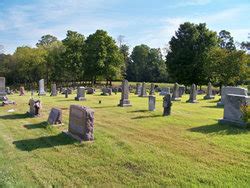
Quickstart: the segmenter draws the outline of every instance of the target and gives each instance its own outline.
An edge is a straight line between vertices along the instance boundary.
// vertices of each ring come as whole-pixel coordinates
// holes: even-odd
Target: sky
[[[50,34],[55,36],[61,40],[65,38],[67,30],[77,31],[86,37],[94,32],[98,29],[106,30],[115,40],[120,35],[124,35],[124,42],[131,48],[137,45],[144,44],[148,45],[153,48],[161,48],[166,47],[171,38],[178,29],[179,25],[187,21],[195,23],[206,23],[208,28],[214,31],[218,32],[224,29],[230,32],[236,42],[248,41],[248,34],[250,31],[250,0],[0,0],[0,45],[4,45],[4,53],[13,53],[17,47],[26,45],[34,47],[37,42],[43,35]]]

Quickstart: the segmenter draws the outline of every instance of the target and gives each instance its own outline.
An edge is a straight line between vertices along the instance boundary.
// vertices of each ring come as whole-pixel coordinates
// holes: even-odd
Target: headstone
[[[39,80],[39,96],[43,96],[47,94],[46,93],[44,89],[44,79],[40,79],[42,80]]]
[[[156,97],[151,95],[149,96],[148,107],[149,111],[155,111],[155,109]]]
[[[52,125],[62,124],[62,111],[61,109],[53,108],[52,108],[49,115],[48,120],[48,122],[51,126]]]
[[[138,83],[137,82],[136,87],[135,95],[140,95],[141,90],[141,86],[142,87],[140,83]]]
[[[76,95],[75,100],[80,101],[86,100],[85,95],[85,87],[78,87],[77,92],[77,97]]]
[[[209,81],[207,88],[207,92],[205,96],[204,95],[204,100],[213,99],[215,98],[213,94],[212,87],[212,85]]]
[[[19,89],[19,96],[24,96],[25,95],[25,91],[24,87],[21,86]]]
[[[42,109],[41,101],[39,100],[30,99],[29,102],[29,104],[30,108],[29,113],[34,116],[38,116],[40,115],[41,107]]]
[[[66,89],[65,92],[65,98],[68,98],[68,89]]]
[[[13,94],[11,90],[10,91],[10,87],[6,87],[6,94],[8,95]]]
[[[250,103],[250,98],[249,96],[230,94],[228,94],[224,99],[224,115],[223,119],[219,120],[219,123],[224,124],[234,124],[238,126],[244,127],[248,126],[250,122],[246,122],[248,121],[247,117],[244,117],[248,107],[249,107]]]
[[[165,96],[166,94],[170,94],[170,88],[168,87],[166,88],[162,88],[160,92],[160,96]]]
[[[87,92],[85,93],[90,94],[94,94],[95,93],[95,89],[91,87],[90,87],[86,88],[86,90]]]
[[[5,82],[5,77],[0,77],[0,100],[4,100],[3,99],[6,95]]]
[[[122,91],[120,103],[119,102],[118,106],[124,107],[133,106],[130,104],[129,97],[129,87],[128,82],[127,80],[123,80],[122,85]]]
[[[197,99],[197,92],[196,85],[194,84],[192,84],[190,91],[190,95],[189,100],[185,101],[188,103],[198,103],[196,97]]]
[[[31,93],[32,98],[34,95],[34,90],[32,88]]]
[[[51,96],[57,96],[57,88],[55,83],[51,85]]]
[[[69,122],[69,126],[67,134],[80,141],[93,141],[94,139],[94,110],[91,109],[87,107],[76,105],[71,105],[70,107]]]
[[[149,95],[155,95],[155,87],[154,83],[151,83]]]
[[[171,94],[166,94],[163,98],[163,108],[164,108],[163,112],[163,116],[169,116],[171,113],[171,108],[172,104],[171,99]]]
[[[181,99],[179,97],[179,86],[176,82],[174,85],[172,97],[172,101],[180,101]]]
[[[185,94],[185,86],[179,86],[179,97],[183,97],[181,96]]]
[[[108,96],[112,95],[112,89],[110,88],[103,88],[102,90],[102,94],[100,95]]]
[[[141,90],[139,96],[140,97],[147,97],[146,89],[146,85],[144,81],[142,84]]]
[[[226,95],[230,94],[241,95],[247,96],[248,94],[246,93],[248,93],[247,89],[239,87],[223,87],[221,91],[221,98],[220,102],[217,103],[217,106],[220,107],[224,105],[224,101],[226,97]]]

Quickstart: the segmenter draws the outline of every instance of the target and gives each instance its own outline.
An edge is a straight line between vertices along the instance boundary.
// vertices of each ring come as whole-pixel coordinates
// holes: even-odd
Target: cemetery
[[[191,0],[169,1],[156,0],[152,1],[102,1],[74,0],[52,1],[43,0],[31,1],[27,0],[11,1],[1,0],[0,5],[0,164],[0,188],[25,187],[172,187],[234,187],[246,188],[250,187],[250,48],[249,13],[250,3],[244,0],[232,1]]]

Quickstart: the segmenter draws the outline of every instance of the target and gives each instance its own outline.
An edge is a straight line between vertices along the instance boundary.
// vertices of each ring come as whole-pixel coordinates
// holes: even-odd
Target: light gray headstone
[[[242,95],[240,95],[228,94],[224,99],[224,115],[223,119],[219,120],[220,123],[225,124],[223,123],[230,124],[234,124],[239,126],[243,126],[243,127],[247,126],[247,120],[244,119],[244,109],[245,111],[248,105],[249,107],[250,103],[250,97]],[[249,121],[248,123],[250,123]]]
[[[178,83],[175,83],[174,85],[172,97],[172,101],[180,101],[181,99],[179,97],[179,87]]]
[[[43,96],[47,94],[46,93],[44,87],[44,79],[40,79],[42,80],[39,80],[39,96]]]
[[[0,99],[3,100],[1,99],[7,95],[6,93],[6,89],[5,86],[6,88],[5,83],[5,77],[0,77]]]
[[[142,84],[141,91],[139,97],[147,97],[146,89],[146,85],[144,81]]]
[[[239,87],[223,87],[221,91],[221,98],[220,102],[217,103],[217,106],[222,106],[224,105],[224,101],[226,97],[226,95],[230,94],[241,95],[247,96],[248,94],[246,93],[248,93],[247,89]]]
[[[197,89],[195,84],[192,84],[191,88],[190,89],[190,93],[189,100],[188,100],[185,102],[192,103],[197,103]]]
[[[33,116],[39,116],[40,114],[41,109],[42,107],[41,102],[40,100],[30,99],[29,102],[29,106],[30,110],[29,108],[29,113]]]
[[[151,83],[149,95],[155,95],[155,87],[154,83]]]
[[[170,88],[168,87],[166,88],[162,88],[160,94],[160,96],[165,96],[166,94],[170,94]]]
[[[77,92],[77,97],[76,95],[75,100],[80,101],[86,100],[85,95],[85,87],[78,87]]]
[[[57,88],[55,83],[51,85],[51,96],[57,96]]]
[[[102,94],[100,95],[108,96],[112,95],[112,89],[110,88],[104,87],[106,88],[102,88]]]
[[[142,87],[140,83],[137,83],[136,85],[136,89],[135,93],[136,95],[140,95],[141,90],[141,86]]]
[[[155,111],[156,97],[155,96],[151,96],[150,94],[148,102],[148,110],[151,111]]]
[[[94,140],[94,110],[91,109],[87,107],[76,105],[72,105],[70,106],[69,123],[68,134],[74,138],[80,141],[90,141]]]
[[[207,88],[207,92],[205,96],[204,97],[205,100],[212,99],[214,99],[215,98],[212,92],[212,85],[209,81]]]
[[[119,102],[118,106],[124,107],[133,106],[130,104],[129,97],[129,87],[128,82],[127,80],[123,80],[122,85],[122,90],[120,104]]]

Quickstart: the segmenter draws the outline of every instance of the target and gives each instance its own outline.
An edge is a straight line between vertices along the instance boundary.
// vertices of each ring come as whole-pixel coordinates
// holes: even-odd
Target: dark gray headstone
[[[205,96],[204,95],[204,100],[213,99],[215,98],[213,94],[212,87],[212,85],[209,81],[207,88],[207,92]]]
[[[51,96],[57,96],[57,88],[55,83],[51,85]]]
[[[29,108],[30,106],[29,113],[33,116],[39,116],[40,114],[40,112],[42,107],[41,102],[40,100],[30,99],[29,102]]]
[[[141,91],[139,97],[147,97],[146,89],[146,85],[144,81],[142,84]]]
[[[77,97],[76,95],[75,100],[79,101],[83,101],[86,100],[85,95],[85,87],[78,87],[77,92]]]
[[[155,87],[154,83],[151,83],[149,95],[155,95]]]
[[[0,77],[0,100],[4,100],[2,99],[7,95],[5,85],[5,77]]]
[[[172,97],[172,101],[180,101],[181,99],[179,97],[179,87],[178,83],[175,83],[174,85]]]
[[[185,94],[185,86],[179,86],[179,97],[183,97],[181,96]]]
[[[197,103],[197,92],[196,85],[194,84],[192,84],[190,91],[190,95],[189,100],[185,101],[188,103]]]
[[[136,89],[135,93],[136,95],[140,95],[141,90],[141,86],[142,87],[140,83],[137,83],[136,85]]]
[[[169,116],[171,113],[171,108],[172,104],[171,99],[171,94],[166,94],[163,98],[163,110],[164,108],[163,112],[163,116]]]
[[[120,103],[119,102],[118,106],[124,107],[133,106],[130,104],[129,97],[129,87],[128,82],[127,80],[123,80],[122,87],[122,91]]]
[[[110,88],[103,88],[102,91],[101,95],[108,96],[112,95],[112,89]]]
[[[62,111],[61,109],[53,108],[52,108],[49,115],[48,120],[48,122],[51,126],[52,125],[62,124]]]

